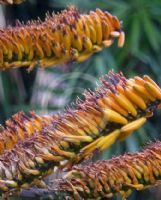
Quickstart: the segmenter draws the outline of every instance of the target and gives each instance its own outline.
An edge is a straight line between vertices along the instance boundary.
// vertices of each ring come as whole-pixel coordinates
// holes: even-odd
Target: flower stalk
[[[10,27],[0,30],[0,68],[4,69],[16,67],[29,66],[30,71],[34,66],[38,64],[44,67],[52,66],[58,64],[66,63],[75,61],[77,62],[81,62],[87,59],[95,52],[101,51],[102,48],[111,46],[115,38],[118,38],[118,46],[121,47],[124,45],[124,33],[121,28],[121,22],[114,16],[107,12],[101,11],[100,9],[96,9],[96,11],[90,11],[89,14],[80,14],[77,9],[73,5],[59,14],[47,15],[46,19],[43,22],[40,20],[28,22],[26,25],[18,23],[16,27]]]

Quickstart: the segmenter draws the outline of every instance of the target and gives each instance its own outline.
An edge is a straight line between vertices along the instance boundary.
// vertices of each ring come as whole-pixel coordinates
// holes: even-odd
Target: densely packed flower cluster
[[[95,163],[84,166],[75,166],[71,172],[67,175],[66,179],[59,181],[59,190],[62,191],[68,192],[72,194],[72,199],[78,200],[82,199],[93,199],[110,198],[117,194],[121,195],[124,200],[131,194],[133,190],[142,190],[148,187],[160,184],[161,176],[161,142],[156,142],[150,146],[142,152],[136,153],[128,153],[123,156],[115,157],[109,160],[102,160]]]
[[[5,127],[1,126],[0,129],[0,154],[3,154],[5,150],[9,150],[13,148],[15,144],[16,144],[20,141],[24,141],[27,138],[31,136],[36,132],[42,131],[43,127],[49,125],[53,119],[52,116],[39,116],[35,113],[34,112],[30,112],[29,115],[24,114],[26,113],[20,112],[12,116],[10,120],[9,118],[5,123]]]
[[[40,117],[33,113],[31,113],[28,117],[22,113],[16,114],[13,118],[6,122],[6,127],[1,129],[1,133],[0,142],[1,146],[0,167],[0,191],[7,191],[14,188],[18,189],[20,188],[29,187],[34,180],[38,178],[42,179],[46,175],[56,166],[60,167],[62,161],[68,161],[67,163],[72,165],[91,156],[96,149],[101,151],[113,144],[115,141],[124,139],[135,130],[139,128],[153,112],[155,110],[160,107],[161,99],[161,90],[154,81],[147,76],[141,77],[135,77],[127,80],[122,73],[117,74],[111,71],[105,77],[101,79],[102,83],[96,90],[95,92],[87,91],[84,94],[84,100],[78,100],[74,109],[70,108],[61,114],[57,115]]]
[[[91,157],[96,150],[102,151],[118,141],[124,140],[137,129],[142,126],[155,110],[161,107],[161,89],[151,78],[146,75],[142,78],[136,76],[130,79],[126,79],[122,73],[115,73],[111,71],[101,79],[101,85],[94,91],[89,90],[85,91],[83,100],[78,98],[74,106],[66,110],[62,113],[51,116],[39,116],[31,111],[28,116],[22,112],[16,114],[6,121],[5,126],[0,126],[0,193],[5,193],[9,194],[31,186],[39,182],[56,168],[70,167],[77,163]],[[87,59],[94,53],[102,50],[103,48],[110,47],[116,38],[118,39],[118,47],[123,47],[126,36],[122,30],[122,24],[117,18],[108,12],[97,9],[86,14],[80,14],[74,6],[70,7],[58,14],[47,15],[45,20],[30,21],[26,25],[18,22],[16,26],[0,29],[0,69],[4,69],[27,66],[30,71],[36,64],[45,67],[71,62],[81,62]],[[121,195],[124,199],[130,195],[134,189],[141,190],[145,188],[159,183],[161,175],[161,142],[156,142],[140,153],[126,154],[107,161],[97,161],[96,163],[85,166],[80,165],[73,167],[64,180],[59,181],[57,189],[62,192],[69,195],[70,200],[110,198],[117,194]],[[25,0],[0,0],[0,4],[19,4]]]
[[[95,52],[100,51],[104,47],[109,47],[113,42],[115,38],[119,38],[118,41],[118,46],[122,47],[124,43],[124,33],[121,28],[121,24],[117,17],[111,15],[110,13],[101,11],[100,9],[96,9],[96,11],[92,11],[88,14],[83,14],[81,15],[75,7],[71,6],[66,10],[63,11],[59,14],[54,14],[50,17],[48,14],[44,22],[38,20],[29,22],[25,25],[18,23],[16,27],[8,27],[0,30],[0,68],[5,69],[15,67],[30,66],[31,70],[35,65],[39,64],[42,66],[48,66],[75,61],[80,62],[87,59],[89,57]]]

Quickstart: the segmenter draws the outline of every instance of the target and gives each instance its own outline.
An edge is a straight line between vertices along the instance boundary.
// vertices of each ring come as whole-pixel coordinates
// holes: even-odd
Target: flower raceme
[[[132,192],[134,190],[142,190],[155,185],[160,184],[161,176],[161,142],[157,142],[147,147],[143,152],[133,153],[129,153],[122,156],[116,157],[109,160],[102,160],[95,163],[84,166],[76,166],[66,175],[66,179],[60,181],[58,187],[60,191],[64,191],[72,194],[73,199],[77,200],[84,199],[95,199],[110,198],[117,194],[121,195],[123,200],[127,198]]]
[[[100,9],[96,9],[96,11],[90,11],[89,14],[80,14],[75,7],[71,6],[66,10],[63,11],[59,14],[54,14],[50,17],[48,14],[44,22],[38,20],[29,22],[25,25],[18,22],[16,27],[9,27],[0,30],[0,68],[5,69],[14,67],[29,66],[31,70],[35,65],[39,64],[42,66],[51,66],[57,64],[65,63],[73,61],[81,62],[81,61],[85,60],[95,52],[100,51],[104,47],[109,47],[113,42],[115,38],[118,38],[118,46],[122,47],[124,43],[124,33],[121,28],[121,24],[117,17],[111,15],[110,13],[101,11]]]
[[[106,75],[104,79],[101,79],[102,83],[96,90],[95,92],[87,91],[84,94],[84,100],[78,100],[74,108],[69,109],[59,115],[39,117],[32,112],[30,118],[21,113],[16,115],[6,123],[6,128],[1,128],[0,144],[2,148],[0,158],[0,191],[6,191],[20,188],[29,187],[33,182],[37,178],[41,179],[56,167],[61,167],[62,161],[72,165],[90,157],[96,149],[102,151],[118,140],[123,140],[134,131],[140,127],[153,112],[155,110],[160,107],[161,101],[161,91],[154,81],[147,76],[142,78],[138,77],[127,79],[121,73],[117,74],[111,71]],[[4,144],[5,140],[8,142]]]
[[[122,74],[116,74],[112,71],[105,77],[108,77],[109,81],[108,83],[105,79],[101,79],[102,84],[95,92],[89,91],[85,91],[84,95],[86,100],[82,101],[78,100],[76,104],[77,108],[73,111],[70,109],[63,113],[59,116],[55,115],[56,116],[39,116],[32,112],[27,116],[22,111],[12,116],[13,117],[5,122],[6,126],[5,128],[1,126],[0,133],[1,133],[0,144],[0,154],[3,154],[4,150],[8,150],[13,148],[13,147],[19,140],[22,141],[31,136],[36,132],[41,132],[43,128],[53,124],[59,124],[60,128],[59,129],[66,133],[67,129],[72,130],[73,134],[80,135],[85,135],[81,132],[88,132],[90,131],[89,135],[93,134],[92,137],[97,138],[100,134],[103,142],[105,138],[101,132],[106,132],[108,133],[122,126],[123,125],[127,125],[122,129],[121,133],[111,134],[114,136],[120,134],[119,139],[123,139],[127,137],[130,133],[131,127],[134,127],[135,131],[135,125],[142,125],[146,120],[145,118],[151,115],[153,111],[160,105],[160,89],[148,76],[144,76],[144,78],[136,77],[132,79],[127,80]],[[90,151],[93,151],[95,146],[91,147]],[[107,136],[107,141],[109,140],[110,136]],[[153,92],[153,96],[149,94]],[[94,117],[94,113],[98,115]],[[66,118],[63,121],[62,118]],[[100,124],[98,127],[98,122]],[[84,149],[85,151],[88,149]]]

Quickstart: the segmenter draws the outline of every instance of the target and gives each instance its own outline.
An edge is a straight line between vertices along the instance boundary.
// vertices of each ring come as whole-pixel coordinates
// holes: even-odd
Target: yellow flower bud
[[[102,48],[111,46],[116,37],[118,40],[118,46],[122,47],[124,43],[124,35],[121,28],[121,24],[119,20],[114,16],[106,12],[104,12],[98,9],[94,12],[93,10],[88,14],[80,14],[77,9],[73,5],[66,10],[63,11],[59,14],[48,15],[43,22],[39,20],[35,22],[29,22],[25,25],[20,23],[18,23],[16,27],[10,27],[2,29],[0,35],[0,44],[1,48],[0,53],[0,69],[4,69],[24,66],[29,67],[30,71],[34,66],[38,64],[43,67],[47,67],[52,66],[58,64],[66,63],[74,61],[78,62],[82,62],[88,58],[95,52],[102,50]]]

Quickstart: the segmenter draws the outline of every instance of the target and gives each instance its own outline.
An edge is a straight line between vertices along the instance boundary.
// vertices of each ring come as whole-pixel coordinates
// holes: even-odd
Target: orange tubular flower
[[[85,166],[75,166],[72,171],[68,173],[65,180],[62,180],[59,184],[59,190],[63,191],[71,193],[72,198],[70,198],[74,200],[87,199],[95,199],[110,198],[117,194],[121,195],[124,200],[131,194],[133,190],[142,190],[156,185],[161,183],[161,142],[156,142],[150,146],[142,152],[136,153],[129,153],[122,156],[116,157],[109,160],[105,160],[97,161],[96,163]]]
[[[104,47],[109,47],[113,42],[115,38],[119,38],[118,41],[118,46],[122,47],[124,43],[124,33],[121,29],[121,24],[117,18],[109,13],[101,11],[100,9],[96,9],[96,12],[92,11],[88,14],[80,15],[80,14],[75,7],[71,6],[66,10],[59,14],[50,16],[47,16],[44,22],[40,21],[41,20],[29,22],[25,25],[19,23],[17,26],[12,28],[10,27],[0,30],[0,68],[3,69],[25,66],[30,66],[31,70],[37,63],[44,67],[74,61],[80,62],[85,60],[95,52],[100,51]]]
[[[50,117],[39,117],[36,115],[31,113],[31,117],[27,118],[22,114],[18,114],[6,123],[6,128],[1,130],[0,144],[2,149],[0,157],[0,178],[3,184],[0,184],[0,191],[6,191],[25,187],[29,187],[32,182],[38,178],[42,179],[47,174],[56,166],[60,167],[63,161],[68,161],[68,164],[76,163],[91,156],[95,149],[102,151],[112,145],[115,141],[125,139],[130,134],[141,126],[146,120],[161,104],[161,89],[148,76],[144,76],[144,78],[135,77],[127,80],[121,73],[117,74],[110,72],[107,76],[108,82],[106,79],[102,79],[102,85],[94,92],[89,91],[84,93],[85,99],[77,102],[75,109],[69,109],[64,113]],[[4,145],[4,141],[7,141],[8,146]]]

